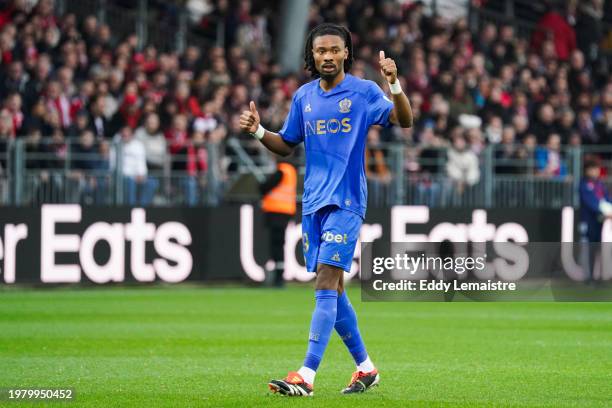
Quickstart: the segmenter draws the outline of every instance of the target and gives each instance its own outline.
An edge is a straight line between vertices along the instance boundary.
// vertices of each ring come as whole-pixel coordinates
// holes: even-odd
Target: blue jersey
[[[595,179],[591,179],[586,177],[581,180],[579,188],[581,211],[581,221],[587,225],[587,235],[590,242],[601,242],[601,236],[602,222],[600,218],[601,212],[599,208],[599,204],[601,200],[610,201],[610,197],[604,184],[601,180]]]
[[[346,74],[344,79],[330,91],[326,92],[319,85],[320,80],[312,81],[300,87],[293,97],[290,111],[282,129],[278,132],[287,143],[294,144],[304,142],[306,155],[306,169],[303,199],[303,215],[311,214],[328,205],[335,205],[365,217],[367,201],[367,187],[364,162],[367,133],[371,125],[390,126],[389,117],[393,104],[376,83]]]

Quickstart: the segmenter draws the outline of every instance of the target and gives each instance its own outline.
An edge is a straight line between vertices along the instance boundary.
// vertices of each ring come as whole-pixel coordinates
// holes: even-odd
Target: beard
[[[332,74],[327,73],[323,74],[320,74],[320,78],[325,81],[328,82],[333,82],[334,80],[338,75],[338,73]]]
[[[334,70],[330,71],[324,71],[322,65],[319,71],[318,69],[318,71],[320,78],[328,82],[333,82],[333,81],[340,73],[340,69],[336,66]]]

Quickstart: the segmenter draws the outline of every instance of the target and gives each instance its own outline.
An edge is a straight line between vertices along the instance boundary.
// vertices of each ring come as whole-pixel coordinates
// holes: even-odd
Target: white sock
[[[304,366],[303,366],[298,370],[298,374],[300,374],[306,383],[307,383],[313,386],[316,373],[316,371]]]
[[[369,356],[368,356],[365,361],[361,362],[357,367],[357,370],[366,373],[373,371],[375,368]]]

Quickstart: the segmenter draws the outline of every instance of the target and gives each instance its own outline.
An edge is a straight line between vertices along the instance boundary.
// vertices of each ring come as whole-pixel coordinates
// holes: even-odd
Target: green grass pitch
[[[381,372],[381,385],[363,395],[340,396],[339,391],[348,381],[355,366],[337,335],[333,336],[317,376],[314,398],[290,399],[268,393],[267,381],[299,367],[304,356],[309,322],[314,302],[310,286],[294,286],[284,290],[179,285],[165,286],[41,290],[8,288],[0,291],[0,387],[74,387],[76,401],[51,404],[57,406],[102,407],[157,406],[198,407],[479,407],[612,407],[612,304],[544,303],[361,303],[358,288],[349,289],[371,357]],[[27,403],[0,401],[0,405],[11,407],[27,406]]]

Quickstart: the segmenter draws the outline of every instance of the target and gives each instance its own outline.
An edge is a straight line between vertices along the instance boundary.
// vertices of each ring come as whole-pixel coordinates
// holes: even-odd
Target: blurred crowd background
[[[252,184],[274,168],[274,160],[257,141],[239,131],[238,117],[252,99],[257,103],[265,128],[281,129],[294,91],[311,78],[302,70],[287,72],[278,62],[282,47],[279,9],[287,5],[280,1],[230,0],[176,2],[111,0],[74,1],[46,0],[5,0],[0,2],[0,204],[76,201],[96,204],[199,205],[254,199]],[[413,129],[371,128],[365,160],[373,204],[418,203],[434,206],[547,206],[576,205],[575,187],[585,158],[600,162],[602,177],[607,177],[612,157],[612,81],[610,76],[612,11],[603,0],[565,1],[416,1],[312,0],[308,9],[308,29],[324,21],[343,24],[352,31],[356,59],[351,74],[378,82],[388,92],[378,69],[378,50],[396,60],[403,88],[409,97],[416,118]],[[147,23],[127,24],[120,17],[145,14]],[[294,163],[303,165],[303,154],[298,152]]]

